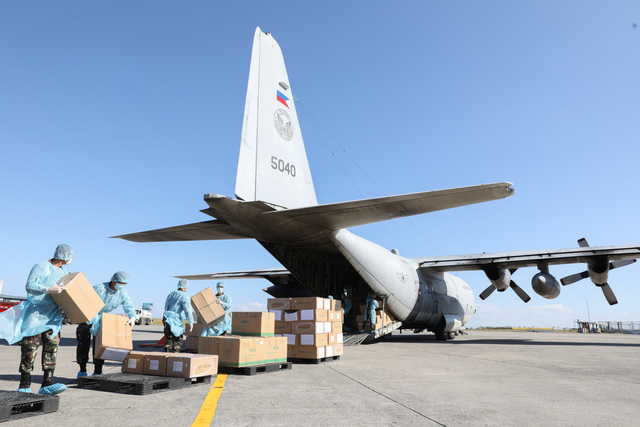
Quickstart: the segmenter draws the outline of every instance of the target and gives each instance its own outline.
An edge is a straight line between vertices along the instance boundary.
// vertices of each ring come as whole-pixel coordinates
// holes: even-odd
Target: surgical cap
[[[187,287],[188,281],[183,279],[179,280],[177,289],[186,289]]]
[[[110,281],[113,282],[118,282],[122,283],[127,284],[129,278],[128,274],[122,271],[118,271],[111,277]]]
[[[224,283],[222,282],[218,282],[216,286],[218,288],[224,288]]]
[[[64,260],[62,261],[67,261],[71,259],[73,255],[73,251],[71,247],[69,245],[65,244],[61,244],[57,246],[57,247],[54,254],[53,259]]]

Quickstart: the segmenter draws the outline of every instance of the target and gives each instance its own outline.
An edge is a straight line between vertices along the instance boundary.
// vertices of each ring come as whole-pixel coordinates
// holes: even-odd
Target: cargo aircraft
[[[256,28],[252,51],[234,199],[218,194],[206,194],[203,201],[209,206],[201,211],[215,219],[202,222],[118,236],[129,241],[143,242],[238,239],[255,239],[286,268],[181,276],[188,279],[265,278],[273,284],[264,291],[275,297],[341,295],[346,288],[356,304],[360,304],[371,291],[381,298],[386,309],[397,321],[374,333],[376,338],[398,328],[433,331],[439,340],[452,339],[476,311],[473,293],[469,285],[449,271],[482,270],[492,284],[479,295],[484,300],[495,290],[501,292],[510,288],[526,303],[531,297],[510,278],[517,268],[536,267],[540,270],[532,279],[532,290],[549,300],[560,295],[561,283],[549,273],[549,267],[556,264],[585,263],[587,270],[560,281],[565,285],[587,277],[601,289],[610,304],[618,303],[607,281],[610,270],[633,262],[640,254],[640,246],[589,247],[585,240],[580,240],[578,248],[534,251],[412,258],[407,258],[351,233],[346,228],[510,197],[514,192],[511,182],[504,182],[328,204],[318,204],[296,111],[296,105],[280,47],[271,35]]]

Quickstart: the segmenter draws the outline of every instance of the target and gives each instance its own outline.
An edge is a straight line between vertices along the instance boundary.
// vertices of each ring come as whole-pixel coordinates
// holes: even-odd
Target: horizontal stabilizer
[[[113,238],[120,238],[134,242],[154,242],[177,241],[212,240],[237,239],[252,238],[240,232],[228,224],[217,220],[212,220],[203,222],[189,224],[123,235],[113,236]]]
[[[263,216],[275,215],[306,223],[318,227],[333,230],[368,224],[391,219],[404,217],[447,209],[504,198],[514,194],[512,183],[506,182],[497,183],[424,192],[321,205],[301,208],[265,212]]]
[[[230,272],[190,275],[186,275],[174,276],[177,278],[191,280],[215,280],[238,279],[246,279],[261,278],[266,279],[275,284],[286,284],[288,281],[291,274],[287,269],[280,268],[278,269],[270,269],[250,270]]]

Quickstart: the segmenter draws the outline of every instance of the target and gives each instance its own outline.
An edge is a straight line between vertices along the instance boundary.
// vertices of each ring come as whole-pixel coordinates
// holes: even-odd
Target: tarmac
[[[431,334],[396,333],[374,344],[346,347],[340,360],[316,364],[294,364],[292,369],[249,376],[228,374],[218,400],[213,399],[215,411],[211,425],[220,426],[371,426],[540,426],[592,426],[637,425],[640,419],[640,335],[588,334],[549,332],[501,332],[472,330],[452,341],[438,343]],[[56,425],[111,426],[138,426],[147,424],[191,426],[204,406],[212,410],[209,394],[215,382],[145,395],[129,395],[78,388],[76,380],[75,345],[75,326],[66,324],[63,328],[55,378],[69,387],[61,396],[58,412],[3,423],[8,425],[49,426]],[[0,348],[0,390],[18,390],[20,347],[3,344]],[[141,343],[157,342],[162,336],[162,326],[136,326],[133,333],[135,350]],[[37,393],[42,373],[38,357],[31,388]],[[120,364],[107,361],[104,373],[120,372]]]

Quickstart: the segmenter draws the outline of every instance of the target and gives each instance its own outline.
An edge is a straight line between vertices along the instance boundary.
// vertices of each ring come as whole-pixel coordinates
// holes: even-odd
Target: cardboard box
[[[275,314],[268,312],[232,312],[232,335],[251,336],[267,337],[274,335],[275,327]]]
[[[199,337],[197,336],[188,336],[185,341],[185,342],[184,346],[185,350],[198,350]]]
[[[219,366],[243,367],[262,364],[265,356],[265,341],[269,338],[238,336],[223,336],[219,338]]]
[[[307,345],[303,346],[295,346],[291,347],[291,358],[312,359],[318,359],[325,358],[325,346],[319,346],[321,347]]]
[[[212,337],[198,337],[198,354],[208,354],[219,355],[219,343],[220,337],[216,336]]]
[[[275,317],[274,318],[276,322],[280,321],[284,321],[283,310],[275,309],[269,309],[269,312],[274,314]]]
[[[337,311],[331,310],[329,310],[328,313],[328,321],[332,321],[330,322],[337,321],[342,321],[343,319],[342,314],[342,310]]]
[[[331,330],[326,332],[337,333],[342,333],[343,331],[343,323],[340,321],[336,321],[338,322],[331,322]]]
[[[291,310],[316,309],[328,309],[331,304],[329,299],[322,298],[316,297],[303,297],[299,298],[291,298]],[[326,308],[325,305],[325,300],[326,301]]]
[[[263,356],[263,363],[275,363],[286,362],[287,358],[287,338],[281,337],[269,337],[265,339],[265,346]]]
[[[283,312],[284,318],[283,320],[287,322],[292,322],[299,321],[300,319],[300,313],[297,309],[293,311],[289,310],[290,311],[285,311]]]
[[[343,348],[344,344],[342,343],[338,343],[340,344],[333,344],[333,352],[334,356],[344,355],[343,354]]]
[[[328,345],[342,344],[343,342],[343,334],[341,333],[331,333],[329,334],[328,335]]]
[[[325,346],[329,344],[329,334],[322,333],[324,334],[299,334],[299,345],[308,345],[321,347],[319,346]]]
[[[135,351],[130,351],[122,363],[121,371],[125,373],[139,374],[143,374],[143,369],[145,352]]]
[[[278,321],[277,319],[275,322],[274,334],[288,334],[292,332],[291,330],[292,322]]]
[[[280,336],[283,337],[287,339],[286,345],[291,345],[289,346],[297,345],[298,343],[298,341],[299,335],[295,334],[291,334],[287,333],[289,334],[280,334],[276,336]]]
[[[143,370],[143,374],[148,375],[153,375],[166,376],[166,364],[167,358],[171,353],[151,352],[147,352],[144,356]]]
[[[201,336],[202,333],[205,328],[205,325],[198,323],[196,323],[192,325],[192,330],[187,333],[187,337],[197,337]]]
[[[269,312],[273,309],[278,310],[291,310],[291,298],[271,298],[267,300],[267,308]]]
[[[299,321],[291,323],[291,333],[295,334],[308,333],[306,334],[315,333],[325,333],[325,322],[303,321]]]
[[[205,324],[207,328],[222,321],[225,313],[220,301],[218,300],[213,291],[209,287],[191,297],[191,304],[197,314],[199,323]]]
[[[68,287],[59,294],[51,294],[51,296],[73,324],[78,324],[91,321],[100,311],[105,305],[101,298],[81,272],[66,274],[56,284]]]
[[[186,378],[194,378],[213,375],[217,375],[218,367],[218,355],[182,354],[170,354],[166,357],[166,375],[168,376]]]
[[[304,309],[300,311],[300,321],[309,320],[321,322],[329,320],[328,317],[329,310],[321,309]]]
[[[133,347],[132,343],[131,328],[127,323],[129,319],[127,316],[116,315],[111,313],[102,313],[101,326],[95,338],[95,349],[96,347],[95,357],[99,359],[109,360],[113,360],[122,362]]]

